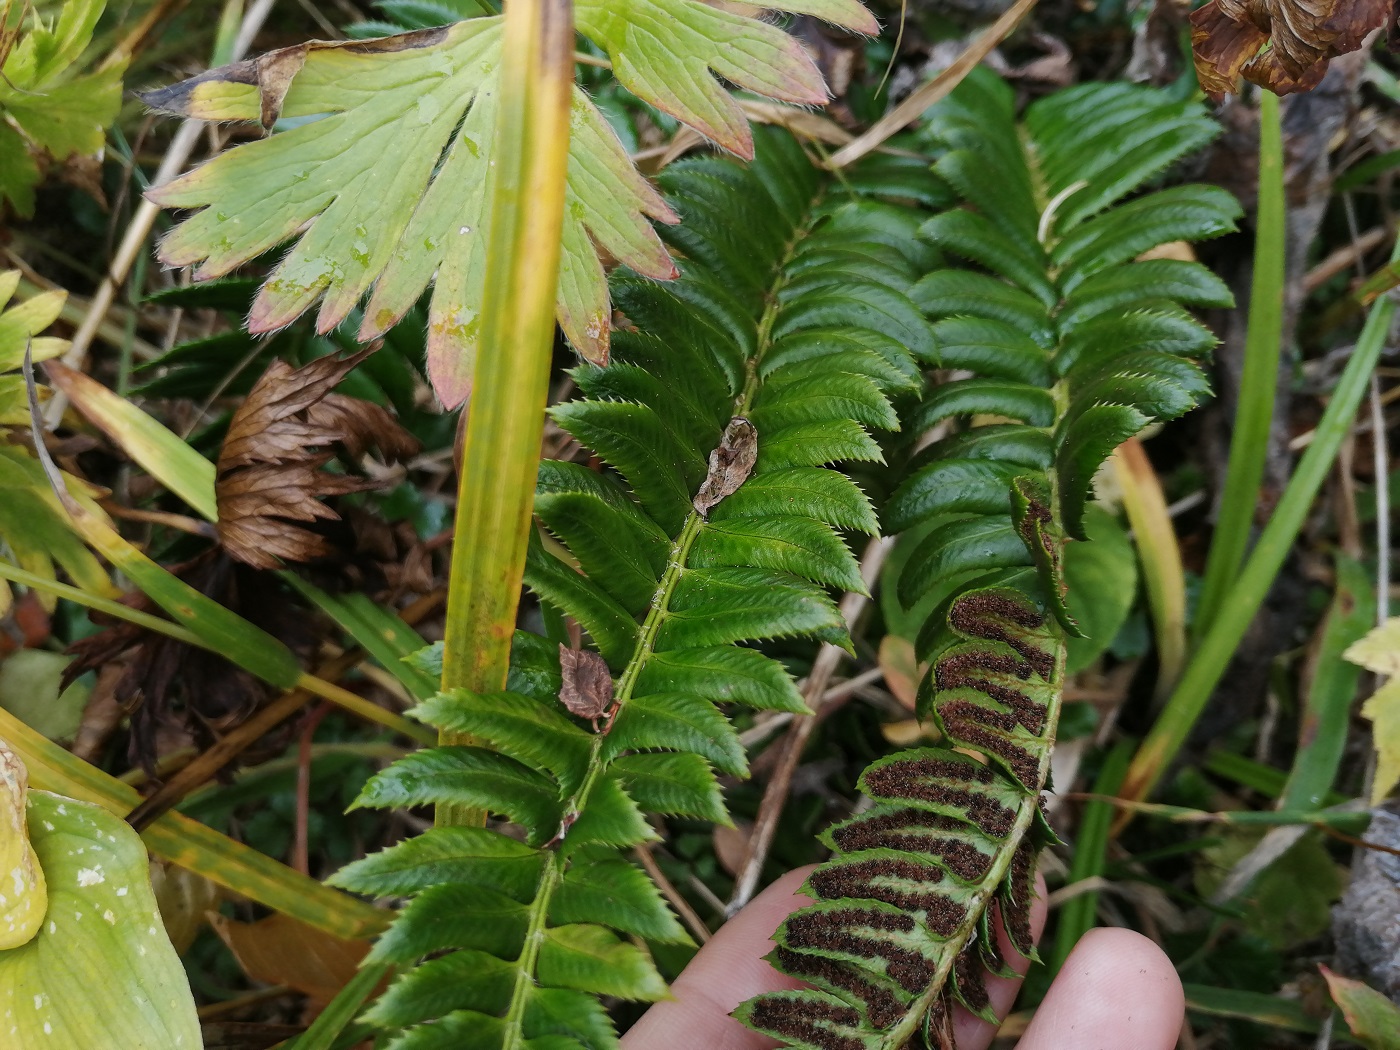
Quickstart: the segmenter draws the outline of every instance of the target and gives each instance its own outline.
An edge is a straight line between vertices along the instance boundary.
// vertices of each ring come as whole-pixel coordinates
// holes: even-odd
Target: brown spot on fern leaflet
[[[779,946],[774,953],[779,967],[784,973],[817,985],[837,990],[863,1003],[868,1021],[878,1028],[889,1028],[904,1015],[904,1007],[889,989],[875,984],[853,966],[823,957],[807,955]]]
[[[798,999],[768,995],[756,999],[750,1013],[748,1023],[756,1029],[775,1033],[792,1042],[803,1042],[822,1047],[826,1050],[864,1050],[864,1045],[860,1040],[840,1034],[817,1022],[825,1020],[832,1025],[850,1028],[859,1027],[860,1019],[858,1012],[853,1008],[825,1001],[814,1001],[809,997]]]
[[[910,807],[872,816],[863,816],[832,830],[832,838],[843,852],[877,848],[888,848],[903,852],[924,853],[937,857],[957,877],[967,882],[981,881],[994,859],[968,841],[938,836],[935,832],[942,831],[966,833],[969,829],[968,822]]]
[[[950,653],[939,660],[935,668],[935,682],[939,690],[969,688],[981,692],[1009,708],[1023,727],[1039,736],[1048,714],[1045,706],[1035,701],[1024,692],[989,680],[982,675],[997,674],[1027,680],[1031,673],[1030,664],[1022,659],[974,648],[967,648]]]
[[[860,860],[841,860],[819,869],[810,878],[811,886],[826,900],[854,899],[879,901],[909,912],[937,910],[946,895],[934,887],[943,880],[943,872],[933,865],[913,859],[880,857]],[[916,884],[912,887],[900,885],[900,881]]]
[[[1034,893],[1034,865],[1037,849],[1027,840],[1023,840],[1018,846],[1011,863],[1006,880],[1007,884],[999,898],[1003,925],[1012,944],[1021,955],[1029,958],[1034,950],[1034,940],[1031,928],[1030,914]]]
[[[991,1005],[985,984],[980,955],[974,944],[969,944],[957,957],[954,969],[954,977],[957,993],[967,1007],[974,1012],[981,1012]]]
[[[1014,732],[1019,723],[1015,717],[965,700],[950,700],[937,705],[935,709],[949,738],[956,742],[1001,758],[1023,786],[1031,791],[1039,786],[1039,760],[1027,749],[1002,735]]]
[[[974,592],[957,600],[950,611],[948,619],[951,626],[967,636],[1002,642],[1021,655],[1043,679],[1049,680],[1054,671],[1054,657],[1026,640],[1023,633],[1041,628],[1045,618],[1026,601],[988,592]],[[1023,631],[1013,631],[1008,625],[1019,627]]]
[[[731,419],[724,431],[720,445],[713,450],[709,458],[708,473],[693,501],[694,510],[706,518],[714,506],[733,493],[747,480],[755,465],[757,454],[757,431],[751,422],[743,417],[736,416]]]
[[[969,822],[991,837],[1002,838],[1008,833],[1015,819],[1015,813],[995,800],[980,794],[951,787],[940,775],[940,768],[952,764],[931,759],[922,758],[904,762],[896,762],[866,773],[864,781],[866,793],[874,797],[895,800],[920,801],[933,805],[960,811],[966,815]],[[992,771],[984,770],[988,781],[992,779]]]
[[[816,912],[797,912],[784,923],[785,938],[789,947],[799,950],[828,951],[858,959],[884,961],[886,974],[907,991],[914,993],[922,992],[932,980],[934,968],[931,962],[915,951],[871,935],[869,931],[912,933],[915,929],[914,919],[908,915],[852,907]]]

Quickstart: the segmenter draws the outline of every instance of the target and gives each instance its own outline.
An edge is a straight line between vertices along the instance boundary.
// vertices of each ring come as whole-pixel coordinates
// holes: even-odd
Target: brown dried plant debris
[[[340,451],[351,464],[374,448],[388,461],[402,460],[419,451],[419,443],[381,406],[333,392],[333,388],[374,350],[373,346],[347,358],[323,357],[297,369],[279,359],[270,365],[233,416],[217,465],[218,538],[230,556],[255,568],[275,569],[284,561],[307,562],[328,558],[338,553],[326,536],[299,523],[336,522],[341,518],[323,499],[375,488],[379,483],[359,476],[325,470]]]
[[[703,517],[708,517],[709,512],[724,499],[738,490],[751,474],[757,458],[757,430],[747,418],[736,416],[731,419],[724,432],[721,443],[710,455],[707,476],[693,501],[694,509]]]
[[[1190,15],[1195,64],[1202,88],[1218,103],[1226,94],[1237,91],[1240,76],[1280,95],[1312,90],[1325,75],[1330,59],[1360,49],[1367,34],[1386,25],[1392,17],[1392,0],[1213,0]]]
[[[600,655],[592,652],[559,645],[562,679],[560,701],[573,715],[591,720],[596,728],[599,720],[611,710],[614,700],[614,683],[606,663]]]
[[[125,669],[112,691],[117,703],[130,717],[129,759],[155,777],[158,756],[173,735],[186,737],[202,748],[210,747],[222,733],[242,722],[272,697],[272,688],[219,655],[128,623],[94,613],[91,618],[106,629],[77,641],[66,650],[75,657],[64,671],[64,688],[83,673],[123,663]],[[169,567],[172,572],[194,588],[254,623],[305,657],[317,646],[316,621],[291,603],[276,577],[247,568],[214,549],[191,561]],[[138,591],[123,597],[122,602],[142,612],[158,612],[153,602]]]

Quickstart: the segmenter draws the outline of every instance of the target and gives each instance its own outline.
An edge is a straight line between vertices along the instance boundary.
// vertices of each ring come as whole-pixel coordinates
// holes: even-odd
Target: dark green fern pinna
[[[582,396],[553,409],[554,419],[608,467],[551,461],[541,464],[535,512],[547,532],[529,551],[525,581],[546,606],[565,612],[582,627],[598,655],[583,655],[527,633],[517,634],[508,693],[444,693],[415,708],[414,716],[476,742],[415,752],[370,780],[357,804],[386,807],[448,805],[485,811],[519,830],[440,826],[342,870],[335,883],[366,894],[410,898],[371,959],[410,966],[364,1015],[392,1050],[609,1050],[618,1040],[599,996],[653,1001],[667,992],[644,944],[688,942],[658,892],[625,851],[657,837],[651,814],[728,822],[716,773],[743,775],[747,759],[724,705],[802,712],[802,699],[782,664],[746,643],[807,637],[850,644],[830,590],[864,589],[845,535],[875,532],[876,512],[857,484],[827,464],[879,460],[883,453],[869,431],[898,428],[891,397],[915,393],[934,355],[931,324],[907,294],[937,253],[914,236],[918,216],[907,206],[878,202],[859,188],[923,197],[922,165],[897,159],[880,162],[846,185],[820,173],[790,136],[766,133],[751,166],[713,157],[670,166],[660,182],[685,225],[669,231],[684,274],[666,286],[625,276],[613,280],[613,302],[623,316],[608,367],[582,366],[572,374]]]
[[[1065,605],[1061,561],[1066,538],[1079,539],[1093,477],[1113,448],[1153,422],[1190,410],[1208,390],[1196,358],[1215,342],[1183,307],[1229,305],[1228,289],[1197,262],[1141,256],[1164,244],[1226,233],[1240,210],[1231,195],[1211,186],[1178,186],[1119,202],[1211,137],[1215,128],[1198,105],[1129,85],[1082,85],[1033,104],[1018,129],[1009,88],[979,73],[935,113],[930,130],[944,151],[931,176],[966,202],[927,221],[921,231],[930,243],[976,268],[940,268],[920,279],[912,295],[934,321],[941,365],[958,377],[934,387],[904,429],[919,435],[939,426],[943,435],[915,456],[910,475],[883,511],[886,529],[931,528],[900,580],[906,599],[937,589],[948,596],[922,632],[918,649],[933,669],[921,692],[922,714],[933,719],[947,744],[880,759],[864,772],[860,786],[873,805],[825,833],[834,855],[806,883],[817,903],[788,918],[776,934],[775,964],[815,989],[760,995],[739,1009],[748,1025],[807,1050],[881,1050],[950,1046],[954,1005],[990,1018],[983,974],[1005,970],[991,916],[999,911],[1009,942],[1022,956],[1034,953],[1028,921],[1037,851],[1053,837],[1040,814],[1061,698],[1066,636],[1078,633]]]

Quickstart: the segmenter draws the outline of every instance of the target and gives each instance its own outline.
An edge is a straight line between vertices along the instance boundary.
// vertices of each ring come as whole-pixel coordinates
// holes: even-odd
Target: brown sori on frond
[[[1005,970],[989,916],[995,902],[1015,950],[1030,956],[1029,917],[1035,848],[1046,838],[1037,800],[1048,773],[1049,742],[1044,735],[1054,722],[1059,702],[1060,648],[1058,625],[1030,600],[1037,581],[1023,572],[1025,591],[994,585],[959,596],[942,611],[941,651],[934,661],[926,707],[952,744],[985,757],[939,748],[914,749],[874,762],[861,777],[859,788],[876,804],[824,833],[836,857],[815,869],[803,889],[818,902],[786,919],[775,935],[774,965],[824,991],[764,995],[742,1007],[739,1014],[749,1025],[786,1041],[789,1046],[825,1050],[848,1047],[870,1050],[899,1047],[925,1028],[937,1040],[946,1027],[938,1020],[955,1003],[980,1016],[990,1016],[984,973]]]

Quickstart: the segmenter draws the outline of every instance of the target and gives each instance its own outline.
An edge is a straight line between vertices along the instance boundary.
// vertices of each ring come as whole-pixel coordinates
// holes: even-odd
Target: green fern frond
[[[948,744],[883,758],[866,770],[859,786],[874,805],[826,832],[834,857],[815,871],[803,889],[818,903],[789,917],[775,935],[774,965],[818,989],[762,995],[736,1013],[750,1026],[805,1050],[896,1050],[908,1046],[949,1047],[953,1006],[992,1019],[981,974],[1005,969],[991,921],[995,911],[1018,953],[1033,956],[1028,920],[1035,854],[1052,836],[1039,811],[1058,719],[1068,637],[1080,633],[1065,604],[1063,557],[1067,538],[1081,538],[1093,477],[1113,448],[1155,420],[1177,417],[1208,394],[1206,378],[1194,361],[1214,340],[1182,307],[1230,303],[1225,285],[1197,263],[1137,256],[1170,241],[1203,239],[1230,230],[1241,209],[1231,196],[1211,187],[1181,186],[1118,203],[1209,137],[1214,128],[1200,108],[1130,85],[1082,85],[1035,103],[1018,129],[1008,88],[979,71],[932,115],[931,132],[948,147],[933,172],[960,192],[968,207],[929,219],[922,233],[942,250],[978,264],[980,271],[940,269],[921,277],[911,295],[934,319],[943,365],[975,373],[934,387],[911,417],[917,432],[959,426],[911,459],[911,473],[884,508],[890,530],[927,526],[898,583],[906,608],[934,591],[948,595],[921,631],[916,647],[933,669],[920,691],[920,717],[932,717]]]
[[[752,643],[798,637],[850,644],[830,589],[865,590],[844,533],[876,531],[874,509],[859,487],[831,463],[882,455],[868,430],[899,426],[890,398],[913,387],[920,368],[904,341],[933,356],[932,329],[906,295],[930,257],[910,210],[855,197],[815,169],[791,136],[766,131],[752,168],[714,157],[679,162],[661,177],[671,206],[706,218],[673,234],[685,250],[680,280],[665,286],[622,276],[613,282],[613,297],[628,323],[615,335],[612,364],[575,369],[579,397],[551,410],[555,420],[608,466],[601,471],[562,461],[541,464],[536,511],[549,539],[537,537],[528,554],[525,580],[541,600],[577,620],[601,656],[568,657],[596,668],[586,699],[541,638],[519,633],[507,693],[443,693],[414,708],[416,718],[473,742],[411,754],[371,779],[357,805],[464,805],[517,825],[520,839],[482,828],[438,828],[346,868],[333,881],[360,892],[411,897],[373,958],[400,962],[431,955],[392,985],[365,1017],[391,1035],[390,1048],[610,1048],[617,1040],[595,995],[652,1001],[666,990],[638,938],[664,944],[688,941],[653,885],[618,853],[657,838],[649,814],[728,823],[716,773],[745,774],[745,751],[720,704],[802,712],[802,698],[783,666]],[[862,297],[874,311],[854,318],[839,304]]]

